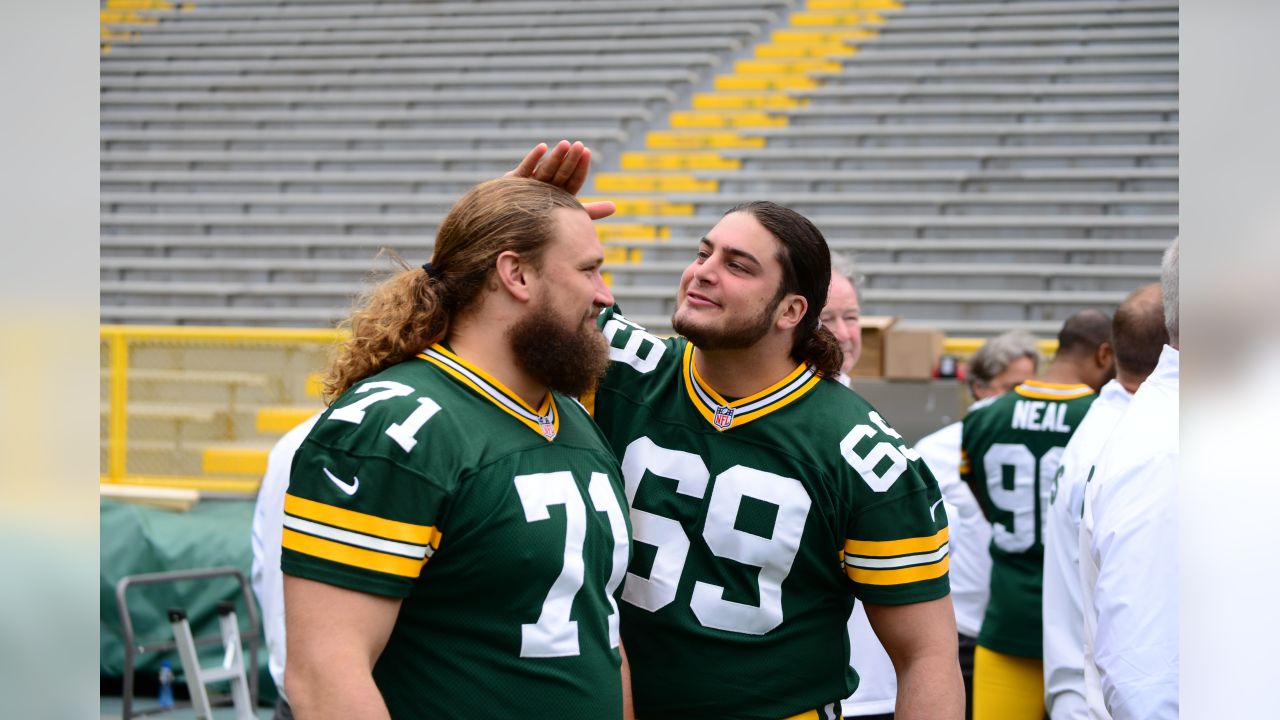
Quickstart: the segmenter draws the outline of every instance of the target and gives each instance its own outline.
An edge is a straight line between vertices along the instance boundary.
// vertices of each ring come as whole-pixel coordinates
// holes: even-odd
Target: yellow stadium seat
[[[792,26],[799,27],[834,27],[883,24],[884,20],[882,16],[874,13],[845,13],[819,12],[802,12],[792,14],[790,21]]]
[[[843,64],[821,60],[806,60],[796,61],[745,59],[735,62],[735,72],[742,74],[801,74],[820,71],[832,72],[841,70]]]
[[[264,433],[281,434],[287,432],[308,419],[322,408],[316,407],[273,406],[260,408],[257,413],[255,425],[258,432]]]
[[[877,32],[869,29],[827,30],[806,29],[802,30],[791,29],[774,30],[770,42],[777,45],[831,45],[877,37]]]
[[[754,51],[757,58],[762,59],[771,59],[785,58],[789,59],[804,58],[824,58],[834,55],[847,54],[852,50],[852,46],[836,42],[813,43],[795,42],[780,43],[776,42],[757,46]]]
[[[902,10],[902,3],[897,0],[807,0],[806,9],[810,11],[845,11],[862,10],[866,11],[887,10]]]
[[[724,110],[784,110],[805,106],[805,101],[784,94],[726,93],[701,93],[693,95],[692,106],[695,111]],[[696,168],[700,169],[714,169],[712,168]]]
[[[202,470],[207,474],[261,475],[265,472],[270,448],[222,447],[204,448],[202,455]]]
[[[307,396],[319,398],[322,395],[324,387],[324,376],[320,373],[312,373],[307,376],[305,383],[305,392]]]
[[[670,122],[672,127],[678,129],[722,129],[745,128],[783,127],[788,126],[788,118],[783,115],[773,115],[761,112],[744,111],[681,111],[671,113]]]
[[[718,188],[718,182],[714,180],[700,180],[690,175],[638,175],[623,173],[603,173],[596,177],[596,189],[600,192],[715,192]]]
[[[765,91],[811,89],[817,86],[817,81],[803,75],[795,74],[785,75],[736,75],[720,76],[715,78],[715,89],[720,90],[754,90]]]
[[[654,170],[705,170],[738,169],[742,166],[740,160],[725,158],[716,153],[679,153],[657,152],[624,152],[621,157],[621,166],[623,170],[631,171]]]
[[[598,235],[602,241],[606,243],[619,240],[636,241],[664,241],[670,238],[670,229],[666,227],[659,227],[655,225],[603,223],[596,226]]]
[[[667,131],[650,131],[646,136],[646,146],[652,149],[667,150],[686,149],[690,150],[705,149],[748,149],[765,147],[765,139],[761,137],[745,137],[733,132]]]

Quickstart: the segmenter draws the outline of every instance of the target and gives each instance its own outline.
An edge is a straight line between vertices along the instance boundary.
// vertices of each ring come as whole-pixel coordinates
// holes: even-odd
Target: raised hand
[[[590,168],[591,151],[582,142],[562,140],[551,150],[544,142],[535,146],[514,169],[508,172],[506,176],[527,177],[560,187],[575,195],[579,192],[584,184]],[[614,203],[606,201],[583,203],[590,218],[596,220],[611,216],[616,210]]]

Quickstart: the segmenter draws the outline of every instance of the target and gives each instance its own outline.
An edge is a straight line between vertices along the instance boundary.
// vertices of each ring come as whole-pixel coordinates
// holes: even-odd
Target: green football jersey
[[[1048,506],[1049,494],[1065,445],[1097,396],[1088,385],[1059,385],[1028,381],[1013,390],[978,406],[964,418],[962,428],[960,478],[970,486],[992,525],[990,597],[978,639],[979,644],[997,652],[1028,658],[1042,658],[1043,519]]]
[[[579,719],[621,718],[622,710],[617,594],[629,560],[629,527],[618,462],[583,406],[557,393],[535,411],[494,379],[438,344],[419,355],[353,386],[321,418],[296,455],[285,505],[282,566],[285,573],[359,591],[404,599],[392,634],[374,669],[374,678],[393,717]]]
[[[622,597],[622,620],[637,715],[652,718],[784,718],[817,708],[835,709],[856,687],[846,626],[856,597],[869,603],[904,604],[936,599],[948,593],[947,523],[938,485],[922,461],[858,394],[802,365],[781,382],[750,397],[729,401],[700,380],[687,339],[658,339],[611,310],[600,316],[613,362],[595,397],[595,416],[622,463],[634,534],[633,555]]]

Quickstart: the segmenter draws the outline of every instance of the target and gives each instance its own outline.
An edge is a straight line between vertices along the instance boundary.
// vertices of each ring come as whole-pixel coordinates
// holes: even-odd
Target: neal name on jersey
[[[286,499],[282,567],[286,573],[358,591],[404,599],[393,632],[374,669],[374,678],[393,717],[576,719],[622,718],[617,596],[629,558],[629,531],[619,465],[592,419],[576,401],[553,393],[540,408],[531,408],[493,378],[438,344],[418,356],[352,386],[321,418],[296,455]]]
[[[855,690],[846,625],[855,597],[870,603],[903,604],[932,600],[948,594],[947,522],[938,485],[922,461],[871,407],[855,393],[803,365],[775,385],[745,399],[722,398],[698,376],[693,347],[683,338],[659,339],[610,309],[600,318],[614,361],[595,397],[595,417],[621,461],[634,534],[634,552],[622,597],[623,630],[638,717],[674,718],[783,718],[840,701]]]

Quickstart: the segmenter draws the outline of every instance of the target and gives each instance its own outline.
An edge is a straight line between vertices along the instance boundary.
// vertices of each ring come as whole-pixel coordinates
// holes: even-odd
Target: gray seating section
[[[428,257],[438,222],[464,188],[505,171],[535,142],[579,137],[594,147],[597,171],[616,170],[621,152],[643,148],[645,130],[664,129],[668,111],[688,109],[688,99],[804,6],[800,0],[541,0],[423,3],[406,0],[204,0],[188,11],[153,14],[157,23],[113,28],[137,32],[101,58],[103,322],[305,326],[328,325],[343,316],[365,280],[396,268],[393,250],[413,265]],[[819,224],[834,249],[856,253],[863,278],[863,311],[962,335],[984,336],[1019,327],[1050,337],[1068,314],[1083,308],[1111,309],[1130,289],[1158,278],[1159,255],[1178,229],[1178,13],[1176,0],[907,0],[872,39],[857,41],[837,71],[815,73],[817,88],[790,92],[806,104],[787,112],[787,127],[740,131],[767,143],[763,148],[718,151],[743,163],[740,170],[691,171],[699,179],[719,181],[714,194],[671,193],[665,199],[695,206],[690,216],[617,217],[603,222],[666,227],[670,239],[610,241],[643,255],[643,263],[607,265],[615,294],[629,315],[659,332],[668,332],[675,286],[700,237],[726,207],[760,197],[795,207]]]

